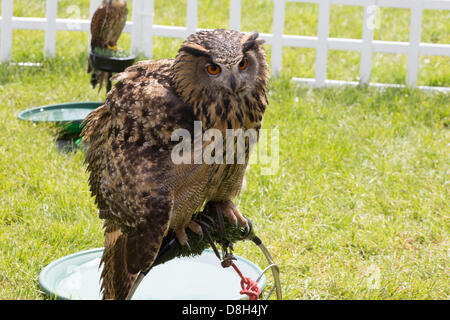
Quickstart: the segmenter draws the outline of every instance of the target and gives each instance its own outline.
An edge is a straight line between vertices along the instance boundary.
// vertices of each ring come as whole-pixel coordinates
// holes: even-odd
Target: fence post
[[[101,2],[101,0],[90,0],[90,11],[89,20],[91,20],[95,12],[99,6]]]
[[[198,22],[198,1],[196,0],[188,0],[187,3],[187,7],[186,28],[186,37],[193,33],[195,33],[197,28]]]
[[[153,32],[154,10],[154,0],[144,0],[143,3],[143,10],[142,14],[144,19],[142,25],[143,30],[142,30],[141,34],[143,38],[143,53],[145,57],[152,58],[153,54]]]
[[[422,20],[423,0],[417,0],[412,3],[411,11],[410,30],[410,36],[409,43],[410,47],[408,57],[407,82],[408,86],[416,86],[417,82],[419,66],[420,45],[422,24]]]
[[[315,82],[316,87],[321,87],[325,85],[327,68],[328,42],[329,31],[330,9],[330,0],[321,0],[319,4],[318,34],[318,45],[316,51],[315,79]]]
[[[58,0],[46,0],[46,27],[45,32],[44,55],[47,57],[54,57],[56,49],[56,22],[57,16]]]
[[[378,8],[375,4],[375,0],[372,0],[364,6],[364,12],[363,33],[360,66],[360,84],[363,85],[369,83],[371,74],[372,64],[373,40],[374,36],[375,20]]]
[[[276,75],[280,73],[282,68],[282,62],[283,40],[284,27],[285,13],[285,0],[278,0],[274,2],[273,30],[272,54],[271,65],[272,71],[272,75]]]
[[[132,24],[131,37],[131,49],[133,54],[138,55],[142,52],[142,23],[143,15],[141,14],[143,11],[143,0],[133,0]]]
[[[230,3],[230,17],[229,26],[230,30],[234,30],[238,31],[240,30],[241,20],[241,0],[231,0]]]
[[[13,5],[13,0],[2,0],[2,7],[1,16],[2,16],[0,48],[0,62],[8,61],[11,57],[12,41],[12,27]]]

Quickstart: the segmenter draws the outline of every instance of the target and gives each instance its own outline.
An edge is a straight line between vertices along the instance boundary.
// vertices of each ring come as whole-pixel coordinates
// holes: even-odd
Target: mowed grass
[[[290,76],[314,76],[314,50],[289,48],[284,51],[284,73],[271,81],[268,95],[270,103],[262,126],[271,134],[275,128],[279,133],[279,170],[273,175],[261,175],[264,164],[251,165],[247,177],[247,188],[236,201],[242,212],[251,218],[257,233],[269,248],[280,267],[285,299],[448,299],[450,295],[449,270],[449,177],[450,169],[449,96],[441,93],[432,94],[410,89],[392,89],[380,91],[356,88],[334,88],[319,90],[299,87],[290,81]],[[36,106],[74,101],[96,101],[104,99],[89,87],[89,76],[85,73],[88,35],[80,32],[58,32],[57,57],[45,60],[43,53],[44,32],[39,31],[14,31],[13,61],[42,62],[42,67],[21,67],[0,64],[0,241],[0,299],[44,299],[38,284],[39,272],[51,261],[71,253],[103,246],[103,232],[94,202],[90,196],[82,151],[69,155],[58,151],[55,144],[56,128],[23,123],[15,118],[19,111]],[[273,2],[244,0],[242,11],[242,29],[271,32]],[[317,6],[291,3],[286,18],[286,33],[313,35],[317,27]],[[361,38],[361,8],[332,6],[332,36]],[[379,15],[384,22],[376,33],[378,40],[408,41],[409,12],[383,9]],[[450,86],[449,58],[424,57],[419,77],[421,84]],[[448,12],[425,12],[422,42],[449,43]],[[227,2],[199,0],[199,27],[228,27]],[[352,80],[358,75],[359,54],[332,52],[337,57],[330,60],[327,77]],[[406,72],[405,59],[386,56],[374,59],[376,81],[401,82]],[[185,1],[168,1],[156,0],[155,24],[185,25]],[[45,16],[45,1],[15,0],[15,16]],[[154,58],[174,57],[181,40],[154,38]],[[251,242],[236,244],[236,253],[265,267],[264,258]],[[71,5],[79,5],[82,18],[87,18],[88,0],[61,1],[59,15],[65,18],[73,13],[66,9]],[[129,48],[129,35],[123,35],[120,47]],[[273,283],[269,277],[269,290]]]

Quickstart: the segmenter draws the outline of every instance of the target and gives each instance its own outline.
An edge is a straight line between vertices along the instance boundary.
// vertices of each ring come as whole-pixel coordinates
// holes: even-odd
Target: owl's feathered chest
[[[195,119],[201,121],[205,130],[212,128],[220,130],[229,129],[260,129],[262,119],[267,103],[267,99],[264,91],[260,92],[255,91],[241,95],[227,96],[229,95],[219,95],[214,99],[200,99],[196,102],[192,102]]]
[[[265,92],[248,95],[233,97],[222,97],[213,101],[203,100],[193,103],[194,119],[201,122],[202,138],[202,164],[193,164],[181,167],[182,175],[186,179],[176,179],[174,213],[170,228],[175,228],[189,220],[191,215],[201,207],[205,202],[230,200],[239,194],[248,162],[252,144],[256,144],[261,126],[261,122],[267,102]],[[195,150],[195,138],[192,142],[192,149]],[[210,162],[206,164],[208,158]]]

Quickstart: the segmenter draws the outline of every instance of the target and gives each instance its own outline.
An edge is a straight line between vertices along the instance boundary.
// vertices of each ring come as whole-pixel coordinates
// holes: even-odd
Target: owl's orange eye
[[[211,64],[207,66],[207,69],[208,73],[212,75],[216,75],[220,73],[221,72],[221,68],[217,65],[213,64]]]
[[[239,69],[242,71],[246,69],[248,65],[248,61],[247,58],[244,58],[239,64]]]

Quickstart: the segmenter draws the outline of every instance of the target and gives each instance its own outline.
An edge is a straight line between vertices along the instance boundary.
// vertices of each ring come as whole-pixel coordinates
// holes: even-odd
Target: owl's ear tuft
[[[253,49],[259,45],[262,45],[265,41],[262,39],[258,39],[259,35],[258,31],[252,31],[254,32],[245,35],[242,39],[243,52],[245,53],[246,52]]]
[[[180,52],[183,51],[193,55],[199,56],[203,56],[210,57],[210,54],[208,50],[202,46],[198,44],[191,42],[186,42],[188,43],[184,43],[179,50]]]

